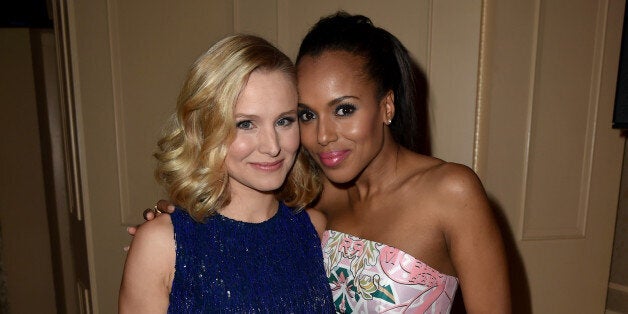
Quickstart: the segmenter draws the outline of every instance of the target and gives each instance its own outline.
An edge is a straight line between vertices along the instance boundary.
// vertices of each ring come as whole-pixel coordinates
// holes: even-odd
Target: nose
[[[276,130],[273,128],[269,130],[264,130],[260,135],[260,140],[258,149],[262,153],[274,157],[278,156],[281,150],[279,142],[279,138]]]
[[[325,146],[332,142],[336,141],[337,139],[336,131],[332,121],[328,121],[330,119],[320,118],[319,117],[317,127],[317,140],[320,145]]]

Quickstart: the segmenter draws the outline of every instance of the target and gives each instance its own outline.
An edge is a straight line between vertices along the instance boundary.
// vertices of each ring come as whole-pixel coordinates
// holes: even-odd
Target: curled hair
[[[395,141],[410,150],[421,153],[426,153],[428,144],[427,125],[424,130],[419,128],[418,121],[426,122],[428,118],[417,115],[416,107],[420,106],[417,88],[421,82],[417,82],[415,66],[407,50],[397,38],[386,30],[374,26],[369,18],[361,15],[351,15],[342,11],[320,19],[310,30],[301,43],[297,58],[297,65],[304,56],[318,57],[325,51],[345,51],[361,57],[365,60],[364,70],[378,87],[376,95],[379,101],[390,90],[394,92],[395,115],[389,127]]]
[[[228,205],[230,200],[229,177],[224,163],[229,147],[235,136],[234,108],[238,98],[252,72],[256,70],[282,71],[295,83],[296,78],[294,65],[288,57],[264,39],[250,35],[234,35],[221,40],[211,47],[193,63],[178,97],[176,111],[165,134],[158,142],[158,150],[154,155],[158,162],[155,172],[156,179],[165,187],[172,201],[184,207],[195,220],[200,221]],[[276,193],[277,197],[290,206],[301,208],[311,202],[321,190],[321,183],[315,168],[310,165],[309,160],[302,150],[282,187]]]

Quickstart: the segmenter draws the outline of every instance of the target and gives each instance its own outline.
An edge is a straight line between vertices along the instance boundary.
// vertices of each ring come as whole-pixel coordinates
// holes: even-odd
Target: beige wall
[[[2,260],[6,274],[9,304],[11,313],[56,313],[55,297],[53,283],[49,231],[47,217],[36,102],[29,30],[24,28],[0,29],[0,103],[3,109],[0,122],[6,134],[0,138],[0,146],[4,150],[0,157],[0,223],[2,230]]]
[[[150,156],[162,122],[171,109],[184,73],[190,62],[214,40],[234,31],[255,31],[267,37],[293,56],[302,34],[318,17],[340,8],[373,16],[376,23],[388,28],[405,42],[426,71],[430,84],[435,154],[447,160],[477,165],[488,191],[504,221],[520,281],[515,281],[517,301],[539,313],[581,310],[597,313],[603,306],[610,254],[620,159],[619,133],[609,129],[609,114],[618,50],[617,26],[621,24],[624,0],[487,1],[427,0],[422,1],[400,0],[393,5],[376,0],[362,1],[217,0],[188,2],[99,0],[88,3],[68,1],[69,40],[74,74],[70,83],[76,92],[71,100],[77,108],[78,138],[91,283],[96,313],[114,312],[124,255],[121,247],[129,242],[122,225],[140,221],[139,213],[157,198]],[[592,250],[599,258],[594,265],[579,257]],[[584,283],[590,290],[579,289]],[[558,114],[565,119],[552,119]]]
[[[512,276],[516,278],[514,300],[521,302],[527,296],[532,313],[602,313],[605,305],[624,141],[619,131],[611,128],[612,113],[625,0],[593,0],[511,1],[495,0],[487,2],[485,62],[481,72],[485,77],[479,111],[480,124],[478,140],[479,171],[489,196],[507,220],[510,236],[509,249],[521,262],[512,264]],[[522,284],[529,285],[529,296],[525,294]]]
[[[85,201],[86,237],[96,313],[114,313],[124,254],[122,248],[129,240],[122,225],[139,221],[139,212],[159,196],[152,178],[150,154],[160,127],[155,121],[163,121],[172,105],[187,65],[211,42],[234,30],[251,31],[263,34],[293,56],[302,34],[319,16],[340,8],[367,15],[400,37],[427,72],[432,86],[433,117],[436,121],[436,155],[470,165],[473,156],[479,156],[478,165],[488,191],[503,214],[513,250],[519,288],[515,297],[535,309],[548,309],[557,301],[545,297],[549,289],[564,300],[575,295],[569,292],[576,284],[558,290],[555,284],[578,273],[574,260],[591,250],[606,260],[612,232],[607,228],[592,241],[585,239],[601,227],[613,223],[614,181],[618,175],[612,171],[619,160],[617,132],[608,129],[609,88],[613,86],[616,28],[624,0],[578,1],[471,1],[461,4],[455,1],[397,1],[395,7],[383,9],[378,1],[330,1],[321,3],[285,1],[197,1],[180,6],[152,1],[132,2],[111,0],[69,4],[73,58],[75,98],[77,105]],[[6,110],[2,123],[10,134],[1,142],[7,152],[0,157],[2,188],[0,212],[4,258],[11,305],[15,313],[47,313],[55,310],[39,144],[39,137],[28,31],[23,29],[0,29],[0,101]],[[576,184],[567,182],[560,197],[537,194],[562,171],[569,175],[589,158],[593,168]],[[479,49],[484,49],[484,93],[480,93],[480,130],[474,130],[477,63]],[[596,282],[593,293],[598,299],[584,298],[569,303],[579,309],[597,302],[605,292],[603,268],[586,274]],[[566,147],[575,151],[552,168],[553,159],[540,149],[550,151],[565,138],[577,139]],[[569,209],[583,205],[571,198],[584,188],[591,196],[583,217]],[[574,120],[556,121],[546,118],[556,114],[546,110],[562,110]],[[626,267],[614,267],[611,274],[623,287]],[[523,187],[527,173],[536,190],[527,196]],[[586,25],[576,36],[566,36],[564,31]],[[563,258],[551,265],[551,255],[563,252]],[[484,46],[480,47],[480,26],[486,30]],[[557,97],[551,88],[566,91],[565,97]],[[567,68],[571,74],[568,81],[562,76]],[[588,108],[602,108],[593,116]],[[560,46],[576,43],[570,50]],[[575,11],[561,10],[565,4]],[[590,129],[576,127],[584,122]],[[559,123],[574,123],[562,128]]]
[[[115,309],[124,255],[121,249],[129,240],[122,227],[142,221],[139,214],[159,197],[159,190],[152,177],[154,164],[151,155],[163,122],[172,109],[185,72],[192,61],[212,43],[227,34],[242,31],[260,33],[293,56],[304,33],[322,15],[329,14],[340,8],[369,15],[380,25],[389,28],[409,44],[409,48],[424,67],[444,76],[447,71],[439,71],[438,67],[446,67],[449,72],[457,69],[457,75],[435,79],[431,86],[441,109],[433,113],[436,127],[447,131],[435,133],[441,143],[460,142],[451,150],[434,148],[441,157],[470,164],[473,132],[463,131],[473,128],[473,103],[477,62],[477,45],[480,1],[473,1],[464,6],[466,15],[451,8],[454,1],[398,1],[395,6],[385,6],[379,1],[330,1],[322,2],[300,1],[198,1],[175,4],[161,1],[110,1],[68,2],[67,9],[73,76],[71,83],[75,94],[71,100],[77,108],[78,139],[90,273],[92,278],[93,299],[97,311],[108,313]],[[455,43],[458,49],[449,49],[444,38],[433,33],[445,33],[452,37],[477,39]],[[460,86],[457,93],[444,93],[452,84]],[[448,119],[447,112],[462,116],[463,121]],[[465,66],[456,66],[452,59]],[[458,27],[451,27],[453,20]]]

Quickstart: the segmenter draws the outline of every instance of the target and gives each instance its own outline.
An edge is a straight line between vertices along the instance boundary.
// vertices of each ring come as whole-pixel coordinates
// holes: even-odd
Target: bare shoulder
[[[399,184],[403,187],[408,187],[416,192],[418,190],[427,192],[421,195],[422,198],[426,196],[449,199],[459,197],[463,198],[477,196],[483,196],[484,192],[481,182],[473,170],[464,165],[445,161],[432,157],[415,154],[411,154],[406,160],[408,160],[407,165],[403,170],[405,177]]]
[[[150,221],[146,222],[139,227],[130,245],[127,261],[127,266],[133,266],[133,264],[139,264],[147,268],[153,268],[152,271],[165,271],[171,269],[174,265],[174,259],[176,254],[174,236],[174,229],[170,215],[160,215]],[[147,265],[142,265],[147,261],[152,261]]]
[[[138,229],[131,243],[125,264],[119,298],[118,308],[120,313],[150,313],[165,312],[168,305],[168,297],[172,284],[176,255],[174,236],[174,229],[169,215],[160,215],[154,219],[141,225]]]
[[[489,313],[495,312],[504,313],[509,312],[510,296],[508,285],[508,273],[501,232],[481,182],[473,170],[466,166],[453,163],[443,163],[426,170],[425,179],[432,190],[433,200],[432,206],[437,209],[444,235],[448,244],[449,255],[460,281],[466,307],[468,312]],[[486,279],[490,273],[491,280]]]
[[[325,215],[320,211],[316,209],[312,208],[308,208],[310,209],[306,209],[307,214],[309,215],[310,219],[316,230],[321,239],[324,232],[326,227],[327,219]]]
[[[433,187],[433,191],[446,198],[462,198],[478,196],[484,196],[484,190],[480,181],[474,171],[465,165],[448,162],[443,162],[430,168],[425,171],[425,180]]]
[[[138,229],[133,240],[132,240],[130,249],[132,250],[135,245],[139,245],[146,241],[149,242],[168,242],[168,240],[174,241],[174,230],[171,219],[170,215],[160,215],[155,218],[142,224]]]
[[[482,184],[475,172],[467,166],[455,163],[447,162],[426,156],[415,168],[408,180],[410,184],[405,184],[409,189],[414,189],[414,193],[404,193],[416,198],[416,203],[422,202],[429,211],[440,219],[446,229],[457,227],[457,223],[462,223],[468,219],[486,219],[491,220],[492,213]]]
[[[174,235],[174,229],[170,215],[160,215],[150,221],[146,222],[139,227],[130,245],[129,251],[126,264],[133,263],[143,264],[147,260],[151,260],[155,258],[156,262],[150,262],[150,267],[154,267],[153,271],[165,271],[174,268],[174,261],[176,253]],[[147,267],[149,265],[142,265]]]

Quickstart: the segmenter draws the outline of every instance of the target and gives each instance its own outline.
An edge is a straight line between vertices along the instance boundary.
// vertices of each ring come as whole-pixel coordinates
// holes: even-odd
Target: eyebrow
[[[333,106],[344,101],[348,99],[355,99],[359,100],[360,98],[356,96],[346,95],[348,96],[342,96],[334,99],[328,102],[327,105],[329,107]],[[307,105],[303,103],[298,103],[298,106],[310,109],[311,108]]]
[[[235,114],[235,118],[237,119],[239,118],[252,119],[259,118],[259,116],[254,114]],[[290,115],[293,115],[297,114],[297,110],[288,110],[290,111],[283,112],[276,116],[278,117],[282,117]]]

